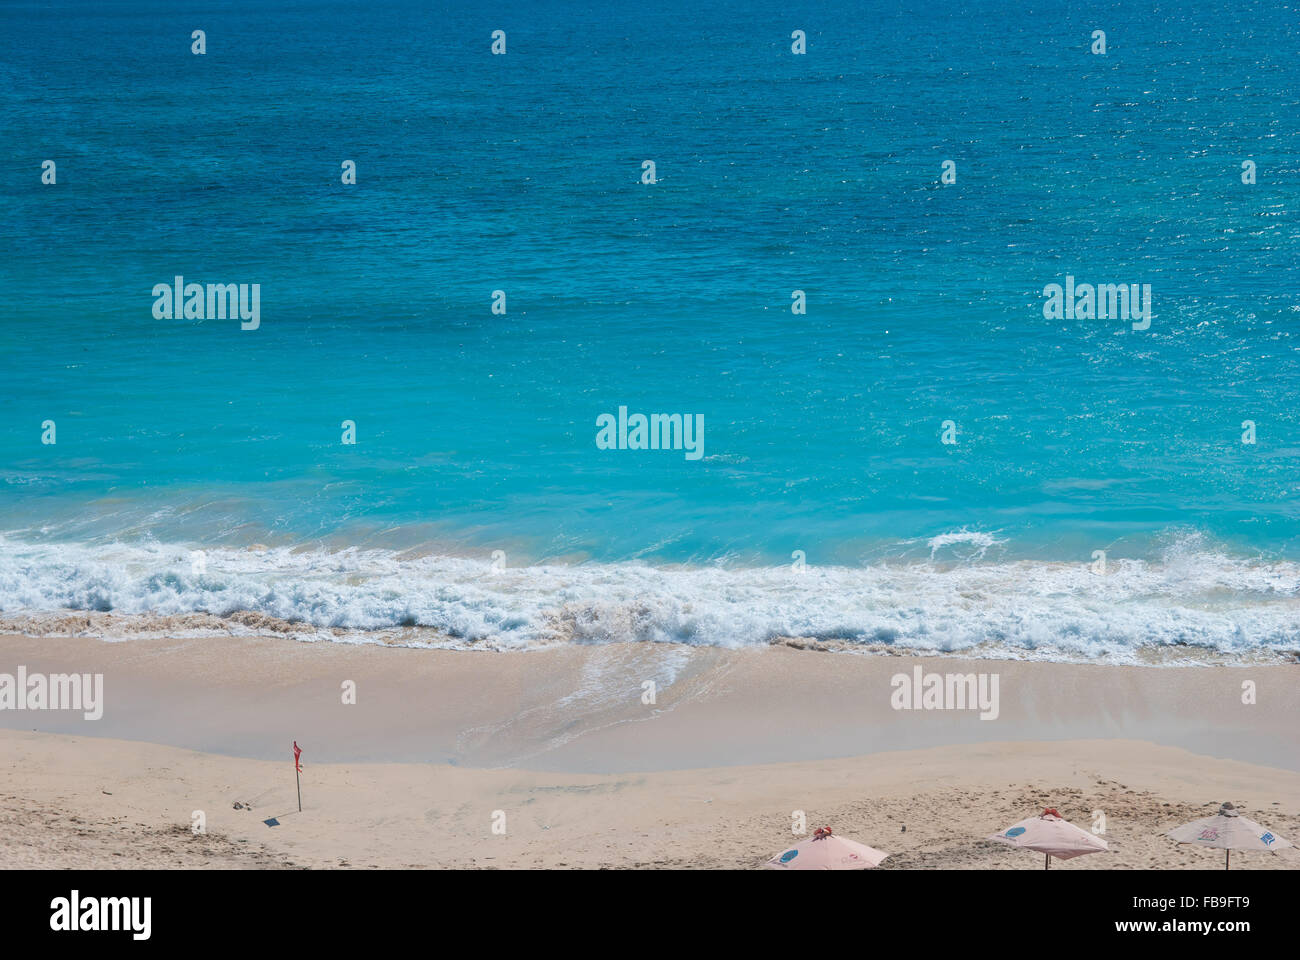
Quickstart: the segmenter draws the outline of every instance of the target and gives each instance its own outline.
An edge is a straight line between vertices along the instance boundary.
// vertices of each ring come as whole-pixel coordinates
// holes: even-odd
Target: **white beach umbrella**
[[[1256,850],[1274,852],[1280,848],[1294,847],[1293,843],[1277,835],[1270,830],[1239,814],[1231,803],[1223,803],[1217,815],[1191,822],[1168,832],[1168,836],[1180,843],[1189,843],[1225,850],[1225,869],[1230,869],[1230,850]]]
[[[769,869],[792,870],[812,870],[819,869],[836,870],[867,869],[877,867],[889,854],[854,841],[833,835],[829,827],[818,829],[813,837],[798,843],[778,854],[764,865]]]
[[[1104,840],[1064,820],[1054,808],[1047,808],[1042,814],[1018,822],[1000,833],[991,835],[987,839],[1013,846],[1045,853],[1045,869],[1050,869],[1051,858],[1066,859],[1107,850],[1109,845]]]

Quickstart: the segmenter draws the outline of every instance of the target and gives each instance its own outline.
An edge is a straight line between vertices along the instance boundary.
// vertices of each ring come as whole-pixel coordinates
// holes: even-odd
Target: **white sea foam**
[[[966,559],[983,560],[990,548],[1006,543],[987,532],[963,530],[942,534],[931,538],[926,542],[930,549],[930,557],[932,561],[941,558],[942,551],[959,546],[968,547]]]
[[[560,643],[665,642],[736,647],[792,636],[878,649],[1065,660],[1143,661],[1142,650],[1178,646],[1222,660],[1252,660],[1264,655],[1293,657],[1300,648],[1300,565],[1227,556],[1194,538],[1178,541],[1156,560],[1110,559],[1105,576],[1092,573],[1086,563],[1010,562],[910,563],[861,567],[656,567],[640,563],[551,565],[492,570],[491,561],[437,556],[411,559],[390,551],[242,550],[205,548],[205,572],[194,572],[189,546],[149,544],[109,545],[30,543],[0,537],[0,630],[83,633],[111,638],[152,633],[275,632],[349,642],[382,640],[451,647],[527,649]],[[978,554],[989,544],[966,538]],[[71,620],[59,611],[85,611]]]

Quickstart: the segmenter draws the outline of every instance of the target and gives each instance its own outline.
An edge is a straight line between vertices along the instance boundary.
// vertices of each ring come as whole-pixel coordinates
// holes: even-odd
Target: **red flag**
[[[294,740],[293,747],[295,762],[295,768],[296,772],[301,772],[301,766],[299,758],[302,751]]]

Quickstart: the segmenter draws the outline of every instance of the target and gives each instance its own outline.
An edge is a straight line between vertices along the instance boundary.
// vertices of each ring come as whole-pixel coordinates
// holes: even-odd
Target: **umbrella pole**
[[[1050,854],[1045,854],[1045,870],[1050,870],[1050,862],[1051,858]]]

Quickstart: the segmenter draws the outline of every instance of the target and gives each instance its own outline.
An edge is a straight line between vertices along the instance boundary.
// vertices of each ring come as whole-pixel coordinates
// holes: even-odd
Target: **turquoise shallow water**
[[[1116,653],[1150,642],[1292,650],[1299,521],[1294,197],[1299,25],[1282,4],[959,6],[919,13],[889,6],[758,2],[608,9],[602,4],[428,5],[230,4],[217,13],[168,4],[7,4],[0,12],[3,230],[0,431],[0,610],[76,607],[146,614],[250,608],[319,626],[429,625],[463,639],[665,639],[739,643],[787,631],[954,650],[994,642],[1053,655]],[[1143,332],[1120,320],[1044,319],[1042,289],[1071,275],[1080,282],[1151,284],[1154,318]],[[152,288],[179,275],[196,282],[260,283],[261,327],[246,332],[232,319],[154,319]],[[619,410],[701,415],[704,453],[597,449],[596,417]],[[823,582],[785,579],[797,550]],[[512,572],[510,582],[482,577],[496,549]],[[216,558],[201,577],[185,559],[196,548]],[[1088,574],[1094,551],[1106,550],[1110,577]],[[492,30],[507,31],[507,55],[489,55]],[[58,184],[40,184],[41,160],[57,161]],[[791,30],[807,31],[808,54],[791,55]],[[1107,30],[1107,55],[1088,52],[1096,28]],[[357,184],[340,184],[340,162],[357,162]],[[202,28],[208,53],[190,54],[190,31]],[[791,313],[791,291],[806,291],[807,315]],[[1258,183],[1240,182],[1245,158],[1257,162]],[[640,183],[643,160],[655,161],[658,183]],[[56,422],[57,444],[41,444],[43,421]],[[357,443],[341,444],[343,420],[356,422]],[[958,182],[939,183],[949,158]]]

